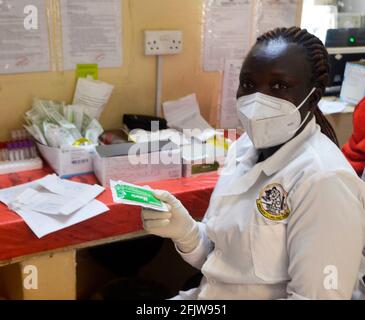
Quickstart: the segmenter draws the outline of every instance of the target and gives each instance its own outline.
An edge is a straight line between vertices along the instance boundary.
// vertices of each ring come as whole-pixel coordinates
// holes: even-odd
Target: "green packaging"
[[[85,78],[88,76],[92,76],[94,80],[98,80],[98,64],[77,64],[76,67],[76,77],[78,78],[83,77],[81,78]]]
[[[169,211],[165,203],[155,197],[153,193],[153,190],[135,185],[120,181],[116,181],[110,180],[110,185],[112,192],[114,202],[119,203],[131,205],[141,206],[142,207],[164,212]]]

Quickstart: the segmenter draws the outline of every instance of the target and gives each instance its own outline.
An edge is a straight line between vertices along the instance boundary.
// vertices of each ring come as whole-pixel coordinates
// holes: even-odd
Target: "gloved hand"
[[[180,250],[185,253],[188,253],[192,251],[198,246],[200,239],[200,233],[198,224],[190,215],[181,202],[168,192],[161,190],[154,190],[155,197],[166,203],[169,208],[169,212],[160,212],[151,210],[144,208],[142,210],[142,218],[144,229],[151,234],[166,238],[171,238]]]

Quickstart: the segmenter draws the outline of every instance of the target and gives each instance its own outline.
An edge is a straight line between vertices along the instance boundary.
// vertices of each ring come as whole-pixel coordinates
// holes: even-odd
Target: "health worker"
[[[297,27],[274,29],[260,36],[243,63],[237,95],[237,113],[245,132],[229,149],[225,167],[222,171],[210,200],[210,204],[202,222],[195,222],[179,200],[166,191],[156,191],[155,195],[170,206],[170,212],[162,213],[144,209],[142,215],[144,227],[149,233],[174,240],[177,250],[185,261],[202,271],[203,277],[198,287],[180,293],[174,299],[343,299],[360,298],[364,289],[363,274],[363,253],[365,233],[364,185],[339,149],[335,133],[319,109],[318,105],[329,79],[328,55],[325,47],[317,37]]]

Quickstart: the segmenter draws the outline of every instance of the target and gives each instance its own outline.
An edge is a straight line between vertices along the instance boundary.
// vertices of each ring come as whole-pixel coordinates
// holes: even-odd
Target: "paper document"
[[[85,112],[92,118],[98,119],[112,94],[114,86],[98,80],[94,80],[90,77],[85,78],[80,78],[78,79],[74,97],[73,102],[74,105],[81,105],[85,107]]]
[[[34,181],[32,182],[23,184],[13,187],[2,189],[0,191],[0,201],[8,206],[9,206],[11,202],[15,200],[17,196],[18,195],[25,191],[27,188],[31,188],[35,190],[42,190],[41,186],[36,182]]]
[[[189,138],[194,137],[203,142],[215,136],[216,132],[202,116],[200,113],[200,109],[195,94],[191,94],[178,100],[172,101],[168,101],[163,103],[163,107],[165,118],[168,122],[168,126],[180,130],[184,130],[183,133]]]
[[[109,210],[107,206],[101,202],[97,200],[93,200],[84,207],[73,214],[69,216],[65,216],[61,215],[53,216],[43,214],[35,211],[20,209],[15,212],[22,217],[27,224],[32,230],[39,239],[49,234],[66,228],[76,224],[92,218],[101,214]]]
[[[203,46],[204,71],[222,71],[224,67],[224,63],[225,59],[242,59],[247,53],[250,47],[252,23],[252,0],[204,0],[204,42]]]
[[[58,178],[56,175],[49,175],[37,182],[46,189],[58,195],[61,195],[68,202],[64,202],[62,206],[58,209],[60,214],[68,215],[74,212],[82,207],[88,203],[95,198],[105,190],[104,188],[98,185],[92,185],[79,183]]]
[[[48,32],[46,17],[45,0],[34,0],[30,1],[26,0],[4,0],[0,2],[0,74],[7,74],[28,72],[49,71],[50,67]]]
[[[88,64],[93,63],[98,64],[99,68],[114,68],[122,66],[122,12],[120,0],[105,0],[101,1],[89,0],[60,0],[61,7],[63,43],[64,70],[70,70],[75,69],[77,64]]]
[[[299,8],[302,4],[300,0],[258,0],[256,7],[256,37],[270,30],[280,27],[289,27],[297,25],[297,15]]]
[[[10,188],[0,190],[0,201],[7,205],[11,209],[23,218],[27,224],[38,237],[42,237],[48,234],[65,228],[93,217],[109,210],[104,204],[93,199],[105,190],[104,188],[97,185],[89,185],[60,179],[55,175],[49,175],[41,179],[35,181]]]
[[[226,60],[225,64],[223,82],[222,96],[221,100],[220,121],[220,128],[225,129],[235,129],[240,126],[240,123],[237,116],[237,110],[236,106],[237,100],[236,96],[239,85],[239,80],[240,72],[242,64],[242,60]]]
[[[71,197],[66,197],[46,192],[40,192],[35,190],[31,188],[29,188],[24,191],[18,196],[10,203],[9,207],[13,210],[21,209],[22,207],[26,207],[31,210],[47,214],[56,215],[60,214],[60,208],[66,203],[73,200]]]
[[[319,103],[318,105],[321,111],[325,114],[330,114],[339,113],[343,111],[348,105],[346,102],[342,101],[333,101],[322,99]]]

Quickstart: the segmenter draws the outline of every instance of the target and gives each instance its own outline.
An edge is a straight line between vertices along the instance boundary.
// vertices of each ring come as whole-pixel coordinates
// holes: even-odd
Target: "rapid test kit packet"
[[[110,180],[110,186],[112,191],[113,201],[116,203],[120,203],[129,205],[133,205],[151,209],[158,211],[165,212],[169,211],[167,205],[163,202],[155,197],[152,190],[147,188],[131,184],[121,181]]]

